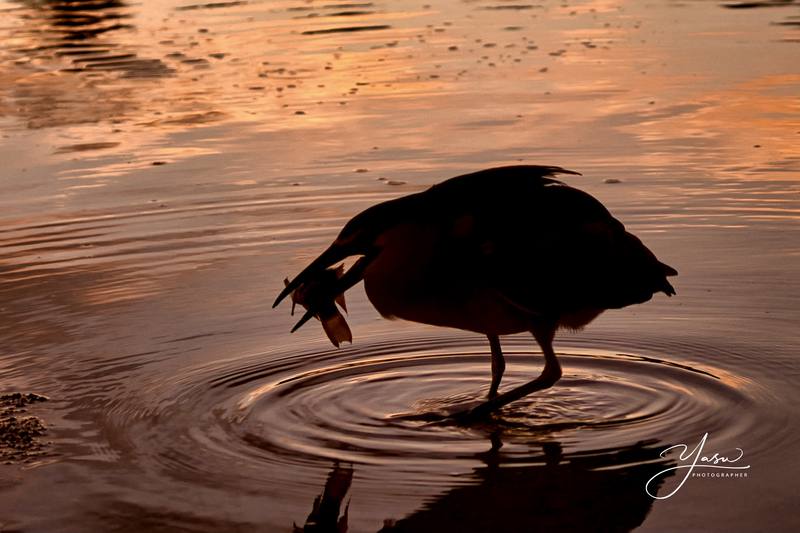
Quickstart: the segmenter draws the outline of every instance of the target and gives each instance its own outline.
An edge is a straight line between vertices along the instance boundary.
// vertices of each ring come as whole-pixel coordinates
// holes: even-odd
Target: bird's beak
[[[288,283],[275,300],[272,307],[276,307],[280,302],[315,274],[344,259],[351,255],[345,247],[335,242],[302,271],[290,282]]]
[[[313,309],[308,309],[301,319],[297,323],[291,330],[291,333],[294,333],[296,331],[312,318],[317,312]]]

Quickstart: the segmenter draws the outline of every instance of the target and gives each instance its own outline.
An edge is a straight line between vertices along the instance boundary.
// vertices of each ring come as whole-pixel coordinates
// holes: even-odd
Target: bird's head
[[[395,224],[399,215],[404,211],[409,197],[405,197],[375,205],[360,213],[347,222],[331,245],[304,269],[283,289],[274,302],[273,307],[277,306],[283,299],[305,283],[318,277],[328,268],[352,256],[374,257],[380,249],[379,242],[381,234],[388,228]],[[347,284],[345,290],[361,279],[353,279],[345,277],[343,283]]]

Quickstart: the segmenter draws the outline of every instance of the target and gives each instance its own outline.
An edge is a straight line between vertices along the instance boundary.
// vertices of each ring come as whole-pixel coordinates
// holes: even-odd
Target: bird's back
[[[496,316],[501,302],[508,305],[509,312],[534,317],[590,316],[585,320],[576,318],[578,327],[603,310],[648,301],[655,292],[675,293],[665,276],[677,273],[662,263],[592,196],[548,177],[565,170],[556,167],[516,166],[496,168],[453,178],[390,206],[394,213],[402,214],[385,234],[393,238],[366,278],[368,293],[379,310],[414,320],[475,330],[491,308]],[[396,303],[398,312],[390,308]],[[439,317],[436,307],[443,309]]]

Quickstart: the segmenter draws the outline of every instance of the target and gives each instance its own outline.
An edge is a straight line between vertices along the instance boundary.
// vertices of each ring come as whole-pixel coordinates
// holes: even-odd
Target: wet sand
[[[47,427],[45,452],[0,466],[0,531],[291,531],[312,516],[333,528],[346,508],[350,531],[536,530],[751,531],[800,529],[793,496],[800,487],[792,471],[800,435],[799,394],[800,125],[797,3],[475,2],[420,3],[191,2],[62,4],[0,1],[0,393],[30,391],[50,399],[25,408]],[[489,388],[488,343],[478,335],[380,319],[358,286],[347,294],[354,345],[335,350],[316,323],[292,334],[288,306],[270,309],[284,282],[321,251],[350,217],[371,204],[413,192],[460,173],[518,162],[560,165],[583,173],[564,180],[596,196],[663,260],[678,269],[677,296],[605,314],[581,332],[557,335],[564,376],[556,387],[509,406],[497,420],[467,428],[397,420],[393,415],[476,399]],[[670,444],[696,445],[708,433],[707,451],[743,455],[750,467],[747,478],[692,478],[668,499],[652,499],[644,489],[649,478],[677,463],[675,455],[659,456]],[[506,388],[538,374],[542,359],[532,338],[522,335],[503,340],[509,355]],[[673,472],[651,487],[661,497],[674,489],[682,475]]]

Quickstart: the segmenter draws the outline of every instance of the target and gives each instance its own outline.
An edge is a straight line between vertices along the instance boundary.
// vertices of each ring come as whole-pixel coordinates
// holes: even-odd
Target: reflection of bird
[[[353,467],[342,467],[336,462],[327,479],[323,492],[315,498],[311,512],[302,528],[295,524],[293,528],[294,533],[346,533],[348,529],[348,520],[349,502],[345,505],[344,514],[341,513],[341,507],[352,483]]]
[[[561,368],[551,345],[557,328],[580,329],[607,309],[645,302],[656,292],[676,293],[665,277],[678,273],[660,261],[592,196],[548,177],[555,174],[578,174],[558,167],[515,166],[490,169],[453,178],[421,192],[375,205],[352,218],[329,247],[284,288],[273,305],[308,283],[319,287],[306,301],[329,302],[364,278],[367,297],[383,316],[478,332],[487,335],[492,353],[492,379],[488,401],[469,411],[473,415],[483,415],[532,392],[550,387],[561,377]],[[505,366],[498,336],[530,330],[544,352],[545,366],[539,378],[499,395],[498,388]],[[345,274],[330,283],[318,283],[328,267],[350,256],[361,256]],[[293,331],[319,312],[312,305]]]
[[[673,475],[675,462],[660,455],[663,449],[655,440],[641,441],[629,446],[588,451],[565,453],[560,442],[548,438],[536,444],[541,447],[541,454],[532,447],[530,454],[523,457],[507,456],[501,452],[502,436],[496,433],[491,435],[492,449],[474,456],[482,464],[459,476],[459,482],[434,498],[427,499],[420,508],[398,520],[384,518],[384,525],[377,533],[482,532],[533,532],[582,531],[625,532],[634,530],[643,524],[655,500],[643,488],[654,479],[651,489],[656,495],[668,477]],[[314,500],[313,507],[303,528],[295,526],[294,533],[341,533],[348,530],[349,499],[341,516],[340,511],[354,475],[353,467],[343,467],[335,462],[328,477],[322,494]],[[353,508],[363,508],[364,503],[355,498]],[[392,505],[385,505],[382,512],[393,513]]]

